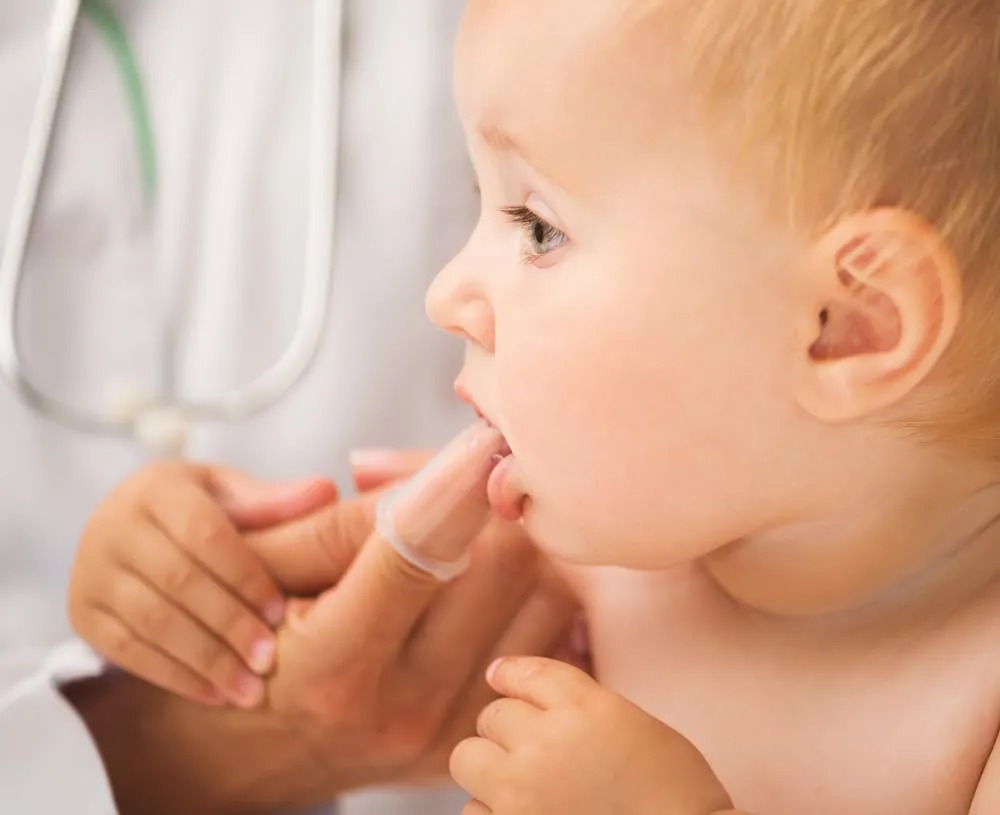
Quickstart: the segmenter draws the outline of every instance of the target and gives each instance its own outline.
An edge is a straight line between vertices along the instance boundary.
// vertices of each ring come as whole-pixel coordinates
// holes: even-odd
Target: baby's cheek
[[[600,328],[593,324],[573,330],[566,324],[558,332],[529,334],[523,343],[509,343],[497,357],[504,429],[522,472],[531,502],[530,521],[536,528],[540,544],[568,557],[619,555],[623,526],[634,515],[632,502],[648,505],[648,499],[637,493],[637,478],[656,478],[648,469],[646,439],[650,419],[638,405],[627,351],[600,335]]]

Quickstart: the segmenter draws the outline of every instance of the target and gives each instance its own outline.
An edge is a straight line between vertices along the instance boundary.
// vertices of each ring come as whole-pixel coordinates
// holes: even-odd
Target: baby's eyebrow
[[[542,170],[538,162],[524,149],[523,144],[516,139],[510,132],[495,123],[482,122],[477,129],[479,135],[488,146],[497,152],[513,154],[519,157],[538,174],[552,183],[556,183],[549,174]]]
[[[538,166],[531,158],[521,143],[507,130],[495,123],[483,122],[478,129],[479,135],[490,148],[501,153],[512,153],[517,155],[538,171]]]
[[[479,134],[490,147],[500,152],[513,152],[522,153],[517,143],[514,139],[508,132],[498,125],[484,122],[479,126]]]

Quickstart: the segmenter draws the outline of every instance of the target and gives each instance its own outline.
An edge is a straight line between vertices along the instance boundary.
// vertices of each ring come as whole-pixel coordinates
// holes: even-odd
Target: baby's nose
[[[440,272],[428,291],[425,303],[427,313],[432,322],[444,331],[481,346],[489,351],[493,352],[495,324],[493,309],[480,285],[473,276],[462,273],[461,256]]]

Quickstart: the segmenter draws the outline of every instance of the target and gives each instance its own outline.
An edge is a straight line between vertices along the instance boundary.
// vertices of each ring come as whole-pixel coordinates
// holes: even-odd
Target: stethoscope
[[[298,323],[292,340],[272,367],[253,381],[212,398],[196,401],[169,392],[151,396],[134,394],[103,414],[82,409],[48,395],[33,383],[22,364],[17,335],[18,302],[27,247],[30,239],[66,78],[75,31],[84,13],[105,38],[121,73],[132,116],[147,203],[154,199],[157,185],[155,147],[141,80],[121,22],[107,0],[57,0],[47,36],[47,53],[39,92],[29,131],[28,146],[15,192],[13,208],[0,259],[0,373],[30,408],[59,424],[82,433],[131,438],[158,455],[177,455],[183,451],[191,425],[200,422],[230,422],[242,420],[276,404],[301,381],[315,358],[325,326],[332,275],[341,76],[341,31],[343,23],[343,0],[314,0],[309,183],[306,260]],[[174,363],[166,354],[165,365]]]

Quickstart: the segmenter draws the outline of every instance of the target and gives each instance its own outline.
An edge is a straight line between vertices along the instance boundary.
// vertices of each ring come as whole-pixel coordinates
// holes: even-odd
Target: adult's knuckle
[[[168,625],[173,614],[173,609],[163,597],[156,596],[147,600],[141,604],[137,614],[137,626],[139,630],[145,632],[149,635],[155,635],[163,631]]]
[[[172,564],[163,574],[161,585],[166,594],[177,597],[186,595],[196,586],[201,573],[200,568],[195,562],[186,558],[179,558],[176,563]]]
[[[218,681],[228,682],[235,679],[240,670],[239,664],[230,650],[220,642],[211,637],[207,636],[200,638],[194,649],[196,663],[198,668]]]
[[[227,519],[220,513],[197,513],[191,517],[185,527],[184,532],[188,544],[194,551],[211,552],[227,546],[231,541],[234,531]]]
[[[171,661],[161,667],[163,672],[162,681],[163,687],[170,690],[176,694],[197,693],[204,690],[207,683],[201,678],[193,675],[189,669]]]
[[[230,579],[232,587],[240,596],[253,602],[262,601],[272,593],[272,582],[266,575],[262,568],[258,568],[257,564],[250,560],[245,558],[233,567],[233,573]]]
[[[216,624],[218,633],[232,640],[240,642],[249,642],[256,633],[256,626],[247,610],[235,601],[227,601],[217,613]]]

